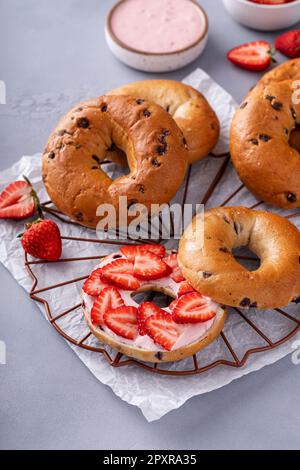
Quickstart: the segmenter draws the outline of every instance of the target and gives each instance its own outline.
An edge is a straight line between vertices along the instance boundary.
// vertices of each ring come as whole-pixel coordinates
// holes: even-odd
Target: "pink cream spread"
[[[111,27],[115,36],[128,47],[146,53],[170,53],[179,51],[193,45],[200,40],[205,30],[205,19],[204,15],[198,6],[190,0],[126,0],[114,9],[111,19]]]

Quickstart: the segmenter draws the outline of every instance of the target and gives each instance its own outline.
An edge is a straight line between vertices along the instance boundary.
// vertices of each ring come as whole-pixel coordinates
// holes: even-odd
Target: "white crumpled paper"
[[[242,369],[238,369],[220,366],[203,374],[186,377],[172,377],[155,375],[134,366],[124,367],[117,369],[109,366],[104,357],[100,354],[88,351],[68,343],[81,360],[102,383],[109,385],[120,398],[131,404],[139,407],[148,421],[157,420],[170,411],[179,407],[193,396],[205,393],[221,387],[244,375],[257,370],[282,358],[292,352],[292,345],[296,338],[269,352],[254,354]],[[201,70],[197,70],[184,80],[204,93],[216,111],[222,124],[222,136],[214,154],[221,154],[228,151],[229,130],[230,122],[236,106],[234,99]],[[22,231],[23,222],[2,221],[0,225],[0,259],[17,281],[26,291],[30,290],[32,282],[23,263],[23,252],[16,236]],[[34,266],[34,270],[41,282],[38,288],[89,274],[96,261],[81,261],[77,262],[41,265]],[[9,169],[0,172],[0,190],[14,180],[21,178],[23,174],[28,176],[37,190],[42,201],[48,200],[41,179],[41,155],[23,157]],[[231,313],[227,321],[224,332],[233,346],[238,357],[242,358],[248,348],[267,345],[237,314]],[[200,201],[222,162],[217,158],[208,158],[193,166],[187,201],[195,203]],[[291,331],[291,322],[273,311],[262,314],[254,310],[246,314],[255,323],[274,341]],[[41,293],[40,296],[48,300],[54,316],[80,301],[81,281],[60,288]],[[101,256],[115,249],[107,245],[63,240],[63,258],[72,257]],[[230,165],[209,202],[208,207],[220,205],[241,183]],[[62,329],[79,340],[89,333],[80,308],[57,321]],[[233,360],[221,337],[206,349],[198,354],[198,364],[202,366],[224,357]],[[58,222],[63,236],[90,238],[96,238],[95,232],[81,227]],[[255,199],[244,189],[230,202],[250,206],[255,203]],[[193,367],[191,358],[179,363],[161,367],[166,367],[179,370]],[[88,344],[100,344],[92,335],[87,341]],[[286,311],[296,314],[297,306],[293,305]],[[43,305],[37,304],[43,313]],[[182,195],[182,190],[178,195],[178,200]]]

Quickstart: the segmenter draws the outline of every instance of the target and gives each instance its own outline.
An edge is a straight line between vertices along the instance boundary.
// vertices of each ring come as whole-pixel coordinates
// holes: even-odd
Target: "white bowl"
[[[205,26],[204,31],[200,38],[193,44],[183,49],[168,53],[154,53],[144,52],[130,47],[120,40],[114,33],[111,26],[111,20],[114,10],[123,0],[120,1],[109,11],[106,22],[105,29],[105,35],[108,46],[114,55],[121,61],[127,65],[136,69],[148,72],[169,72],[183,67],[194,61],[204,51],[208,37],[208,29],[209,25],[207,15],[204,9],[196,2],[194,2],[199,8],[200,11],[203,16]]]
[[[295,0],[290,3],[275,5],[260,4],[254,3],[248,0],[223,0],[226,9],[235,20],[248,27],[259,30],[268,31],[283,29],[290,27],[300,21],[300,0]]]

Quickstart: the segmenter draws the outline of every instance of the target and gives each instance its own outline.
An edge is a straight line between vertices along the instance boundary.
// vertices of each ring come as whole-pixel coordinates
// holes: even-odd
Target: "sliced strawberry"
[[[82,288],[88,295],[95,296],[99,296],[102,291],[108,284],[102,280],[102,272],[101,268],[93,271],[91,275],[89,277],[85,282]]]
[[[30,217],[34,214],[35,210],[35,204],[33,196],[33,189],[31,185],[24,181],[17,181],[7,186],[4,190],[0,195],[0,218],[7,218],[22,219]]]
[[[276,49],[280,51],[283,54],[290,58],[295,58],[300,57],[300,29],[296,29],[298,30],[292,30],[285,33],[284,33],[276,39],[275,45]]]
[[[170,303],[168,308],[172,311],[173,311],[177,304],[179,300],[179,298],[176,299]]]
[[[250,0],[251,2],[260,4],[273,5],[280,5],[285,3],[289,3],[294,0]]]
[[[169,351],[171,351],[176,343],[181,333],[180,328],[174,321],[171,315],[164,312],[161,312],[156,314],[149,317],[144,323],[145,329],[147,333],[153,340],[157,344]]]
[[[186,281],[181,282],[179,288],[178,293],[178,297],[179,297],[188,293],[193,292],[196,290],[190,285],[188,281],[184,280]]]
[[[129,306],[123,306],[115,309],[109,310],[104,314],[104,322],[108,328],[109,328],[116,334],[129,340],[133,340],[137,337],[138,333],[137,308]]]
[[[131,261],[124,259],[118,259],[104,266],[101,273],[102,279],[103,280],[108,283],[125,290],[136,290],[140,287],[140,283],[135,277],[133,273],[134,269],[134,265]]]
[[[144,302],[139,306],[138,311],[138,322],[139,334],[143,336],[147,334],[147,333],[144,326],[146,319],[153,315],[160,313],[164,313],[165,312],[153,303],[151,302]]]
[[[176,254],[170,254],[170,255],[164,258],[163,260],[172,270],[170,277],[177,283],[181,282],[185,280],[183,276],[180,268],[178,264],[178,255]]]
[[[248,70],[255,71],[260,71],[264,70],[269,67],[272,61],[274,61],[272,54],[272,47],[270,43],[266,41],[257,41],[253,42],[250,42],[237,47],[229,51],[227,55],[228,60],[237,66]]]
[[[126,258],[130,260],[130,261],[134,261],[135,258],[138,254],[148,252],[152,253],[162,258],[165,256],[166,250],[164,246],[163,245],[155,244],[146,244],[142,245],[129,245],[121,247],[121,250],[122,254],[126,256]]]
[[[103,289],[100,294],[97,298],[93,305],[91,312],[91,320],[94,325],[98,326],[102,326],[104,323],[103,315],[109,310],[118,308],[124,306],[124,302],[119,292],[115,287],[110,286]]]
[[[172,312],[173,318],[175,322],[180,324],[205,322],[215,317],[216,316],[216,312],[212,310],[204,297],[200,294],[196,292],[191,293],[181,296]]]
[[[165,277],[170,273],[170,269],[166,263],[162,259],[155,255],[149,252],[141,253],[137,254],[134,261],[134,275],[138,278],[142,280],[152,280],[159,279]]]

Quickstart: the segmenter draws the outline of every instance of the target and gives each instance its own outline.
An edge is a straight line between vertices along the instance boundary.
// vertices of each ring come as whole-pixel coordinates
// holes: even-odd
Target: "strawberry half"
[[[270,65],[272,61],[275,62],[272,53],[272,47],[270,43],[266,41],[256,41],[254,42],[250,42],[239,46],[229,51],[227,55],[228,60],[237,66],[252,71],[261,71],[267,69]]]
[[[292,30],[285,33],[280,36],[276,39],[275,45],[276,49],[280,51],[283,54],[290,58],[295,58],[300,57],[300,29],[296,30]]]
[[[161,346],[166,350],[171,351],[176,343],[181,333],[180,328],[174,321],[171,315],[164,312],[161,312],[156,314],[149,317],[144,323],[145,329],[147,333],[153,340],[157,344]]]
[[[27,253],[36,258],[54,261],[58,260],[60,258],[62,250],[62,245],[60,233],[58,226],[54,221],[38,219],[31,224],[24,233],[21,239],[21,243],[26,253]]]
[[[7,186],[4,190],[0,195],[0,218],[15,219],[22,219],[30,217],[34,214],[35,210],[35,203],[33,195],[33,188],[28,182],[24,181],[17,181]]]
[[[133,340],[137,337],[138,333],[137,308],[128,306],[123,306],[118,308],[107,311],[104,315],[104,322],[108,328],[109,328],[116,334],[126,339]]]
[[[151,316],[160,313],[164,313],[165,312],[153,303],[151,302],[144,302],[139,306],[138,311],[138,327],[140,335],[143,336],[147,334],[147,332],[144,325],[146,320]]]
[[[182,272],[178,264],[178,255],[176,254],[170,254],[169,256],[165,257],[163,261],[170,267],[172,271],[170,275],[171,278],[177,283],[181,282],[185,280],[182,274]]]
[[[191,293],[187,294],[180,297],[172,311],[173,318],[175,322],[181,324],[194,323],[198,323],[205,322],[215,317],[216,313],[211,309],[202,295],[196,292]]]
[[[102,291],[108,285],[102,279],[102,272],[101,268],[94,270],[87,280],[85,282],[82,288],[88,295],[95,296],[99,296]]]
[[[138,254],[148,252],[152,253],[157,256],[161,258],[165,257],[166,250],[164,246],[163,245],[155,244],[146,244],[142,245],[129,245],[121,247],[120,252],[121,250],[122,254],[126,256],[126,258],[130,260],[130,261],[134,261],[135,258]]]
[[[109,310],[118,308],[124,306],[124,302],[119,292],[115,287],[110,286],[105,288],[104,288],[94,303],[91,312],[91,320],[94,325],[99,326],[104,325],[104,314]]]
[[[178,297],[179,297],[188,293],[193,292],[196,290],[190,285],[188,281],[183,281],[182,283],[181,281],[178,292]]]
[[[162,259],[155,255],[149,252],[142,253],[137,254],[134,261],[134,275],[138,278],[142,280],[154,280],[159,279],[165,277],[170,273],[170,269],[166,263]]]
[[[132,262],[128,260],[124,259],[118,259],[102,267],[102,280],[117,287],[121,289],[128,290],[137,290],[140,286],[140,282],[135,278],[134,273],[134,266]]]

